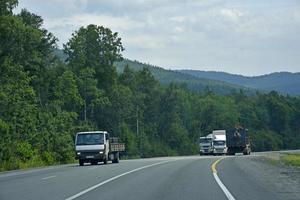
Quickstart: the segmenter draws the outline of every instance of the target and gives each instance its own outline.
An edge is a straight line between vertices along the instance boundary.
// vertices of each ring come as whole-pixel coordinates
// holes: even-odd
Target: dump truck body
[[[228,130],[226,134],[227,140],[228,155],[233,155],[236,153],[242,153],[245,155],[249,155],[251,151],[250,139],[248,135],[248,130],[244,128],[239,128],[229,131]]]

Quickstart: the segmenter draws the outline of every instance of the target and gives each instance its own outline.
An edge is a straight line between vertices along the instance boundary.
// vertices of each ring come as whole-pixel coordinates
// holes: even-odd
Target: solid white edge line
[[[138,168],[135,169],[124,173],[113,177],[106,180],[91,187],[70,197],[65,199],[66,200],[72,200],[77,198],[97,188],[101,186],[114,180],[131,173],[144,169],[154,166],[166,163],[175,160],[166,160],[168,161],[164,161],[148,165]]]
[[[228,199],[229,200],[235,200],[235,198],[233,196],[225,186],[219,178],[217,174],[218,173],[213,173],[215,179],[218,184],[225,194]]]
[[[45,180],[53,178],[57,177],[55,176],[57,175],[52,175],[54,176],[45,177],[40,180]]]

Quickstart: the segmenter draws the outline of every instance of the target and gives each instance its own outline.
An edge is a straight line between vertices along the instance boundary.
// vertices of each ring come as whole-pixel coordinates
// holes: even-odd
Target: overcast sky
[[[20,0],[18,10],[24,8],[43,17],[45,28],[59,38],[59,46],[67,42],[73,32],[81,26],[85,26],[91,23],[108,27],[119,34],[122,39],[125,48],[124,57],[160,66],[167,69],[186,69],[222,71],[246,75],[259,75],[279,71],[300,72],[300,0],[271,0],[267,1],[261,0],[177,0]]]

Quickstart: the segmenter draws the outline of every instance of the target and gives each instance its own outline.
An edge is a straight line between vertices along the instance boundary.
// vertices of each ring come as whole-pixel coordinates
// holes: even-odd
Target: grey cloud
[[[73,31],[90,23],[107,26],[120,34],[126,49],[124,55],[129,58],[151,63],[167,68],[189,68],[203,70],[213,70],[254,75],[277,71],[300,71],[299,62],[300,42],[297,37],[300,30],[300,4],[295,0],[282,1],[278,0],[271,1],[251,0],[240,1],[234,0],[198,0],[132,0],[128,1],[122,0],[25,0],[21,2],[20,7],[26,7],[33,12],[43,16],[47,28],[60,38],[60,44],[66,42]]]

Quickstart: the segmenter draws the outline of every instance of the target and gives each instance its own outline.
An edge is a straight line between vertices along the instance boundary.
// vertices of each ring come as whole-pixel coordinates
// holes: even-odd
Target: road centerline
[[[226,157],[223,157],[219,159],[212,164],[211,167],[213,173],[217,173],[216,166],[221,160],[225,158]]]
[[[72,200],[77,198],[99,187],[105,184],[117,179],[121,177],[132,173],[138,171],[158,165],[173,161],[176,161],[177,159],[173,160],[169,160],[156,163],[148,165],[134,169],[124,173],[118,175],[108,179],[95,185],[80,192],[72,196],[65,199],[66,200]]]
[[[212,164],[211,167],[213,174],[214,178],[218,184],[219,186],[222,190],[226,196],[228,200],[235,200],[235,198],[233,196],[222,182],[218,176],[217,173],[216,167],[219,162],[226,157],[221,157]]]
[[[51,176],[50,176],[42,178],[41,180],[45,180],[49,179],[54,178],[57,176],[55,175]]]

